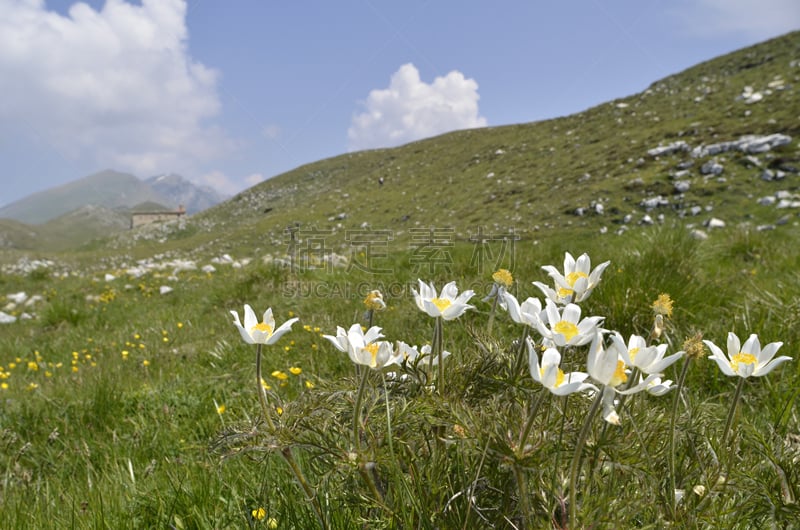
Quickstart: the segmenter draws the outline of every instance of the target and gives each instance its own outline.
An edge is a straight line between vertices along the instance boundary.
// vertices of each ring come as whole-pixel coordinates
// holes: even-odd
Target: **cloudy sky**
[[[527,122],[571,114],[612,99],[638,93],[654,81],[711,58],[800,28],[800,3],[796,0],[588,0],[581,2],[403,0],[366,0],[283,2],[267,0],[89,0],[0,0],[0,205],[107,168],[128,172],[142,178],[172,172],[231,194],[300,165],[349,151],[397,145],[456,129]]]

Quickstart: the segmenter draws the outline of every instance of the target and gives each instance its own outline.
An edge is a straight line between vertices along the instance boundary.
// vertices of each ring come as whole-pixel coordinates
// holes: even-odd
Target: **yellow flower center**
[[[617,363],[616,369],[609,383],[610,386],[615,387],[627,381],[628,377],[625,371],[625,363],[619,359]]]
[[[553,387],[558,387],[562,385],[564,381],[565,377],[565,375],[562,369],[558,368],[557,370],[555,383]],[[544,371],[541,367],[539,370],[540,376],[541,379],[544,375]]]
[[[559,387],[564,382],[565,376],[563,370],[559,368],[557,371],[555,386],[555,387]]]
[[[571,289],[563,288],[564,287],[559,287],[557,291],[558,296],[562,298],[566,298],[573,294],[575,292]]]
[[[513,277],[509,270],[504,269],[500,269],[494,273],[492,277],[495,282],[504,286],[507,288],[513,284]]]
[[[452,301],[448,299],[438,298],[433,298],[431,301],[439,310],[441,312],[445,311],[446,309],[452,305]]]
[[[744,364],[748,365],[757,363],[757,360],[755,356],[747,353],[740,352],[733,356],[730,364],[733,371],[738,373],[738,364]]]
[[[632,362],[633,361],[634,361],[636,356],[638,353],[640,349],[641,348],[636,347],[630,350],[629,351],[629,356]]]
[[[562,320],[555,324],[553,330],[557,333],[562,334],[568,342],[574,337],[578,334],[578,327],[574,323]]]
[[[574,286],[578,279],[583,278],[588,278],[588,275],[582,272],[578,271],[574,271],[570,273],[564,278],[571,287],[575,287]]]
[[[251,329],[251,333],[255,331],[266,332],[264,333],[271,334],[272,332],[272,326],[271,326],[265,322],[264,322],[254,325]]]
[[[368,351],[371,355],[372,360],[371,361],[370,367],[375,367],[377,363],[376,359],[379,349],[379,345],[376,343],[367,344],[364,349]]]

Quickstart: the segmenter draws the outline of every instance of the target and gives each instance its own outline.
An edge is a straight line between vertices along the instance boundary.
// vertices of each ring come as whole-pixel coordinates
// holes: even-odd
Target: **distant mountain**
[[[167,199],[166,203],[175,206],[183,205],[188,214],[199,212],[224,201],[230,198],[221,194],[209,186],[199,186],[176,174],[166,174],[149,178],[144,181],[161,196]]]
[[[40,224],[88,205],[102,206],[111,209],[131,206],[147,201],[164,202],[163,198],[147,184],[133,175],[109,170],[105,170],[48,190],[36,193],[0,208],[0,218],[8,218],[30,224]]]
[[[142,180],[133,175],[112,170],[106,170],[82,178],[60,186],[36,193],[0,208],[0,218],[12,219],[27,224],[42,224],[63,215],[91,206],[112,209],[130,209],[138,205],[150,203],[160,205],[168,209],[174,209],[183,204],[188,213],[195,213],[227,199],[209,187],[199,187],[180,176],[172,174],[153,177],[146,180]]]

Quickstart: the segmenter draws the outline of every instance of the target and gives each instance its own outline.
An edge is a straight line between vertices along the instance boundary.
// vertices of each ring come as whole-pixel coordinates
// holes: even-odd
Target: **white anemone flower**
[[[540,282],[533,282],[548,298],[558,304],[578,303],[587,299],[600,280],[603,272],[610,263],[610,261],[603,262],[592,271],[591,266],[591,261],[587,253],[583,253],[576,261],[570,253],[566,251],[564,262],[564,270],[563,274],[550,264],[542,267],[555,282],[555,290]]]
[[[620,354],[626,365],[635,368],[646,374],[662,373],[668,367],[685,355],[685,351],[680,351],[670,356],[664,357],[667,349],[667,344],[662,344],[654,346],[647,346],[646,340],[642,337],[637,335],[631,335],[626,346],[622,336],[618,332],[611,335],[612,344]]]
[[[431,355],[432,348],[430,344],[423,345],[420,349],[416,346],[412,346],[402,341],[397,341],[397,348],[395,354],[397,361],[397,365],[405,361],[410,364],[415,364],[425,366],[434,366],[438,365],[439,360],[438,356]],[[443,351],[441,356],[443,360],[452,354],[447,351]]]
[[[509,315],[514,322],[527,325],[533,328],[537,328],[537,326],[541,321],[543,309],[541,303],[538,299],[530,297],[520,304],[514,295],[505,291],[500,299],[503,303],[502,306],[508,311]]]
[[[598,332],[592,340],[587,360],[587,371],[592,379],[603,386],[602,392],[603,408],[603,419],[609,423],[616,425],[620,425],[620,419],[615,409],[614,401],[617,394],[629,395],[634,394],[646,389],[660,374],[650,374],[633,387],[623,390],[618,389],[628,380],[628,374],[624,360],[615,347],[605,348],[603,344],[602,334]]]
[[[560,366],[561,356],[556,348],[548,348],[542,353],[541,364],[536,351],[536,347],[532,340],[527,340],[527,345],[529,356],[529,367],[532,378],[555,395],[562,396],[590,389],[598,391],[597,387],[584,381],[589,375],[581,372],[564,373]]]
[[[292,324],[300,319],[292,318],[288,320],[276,329],[271,307],[264,312],[262,322],[259,323],[253,309],[248,304],[244,304],[244,325],[242,325],[238,313],[234,311],[229,311],[234,317],[234,323],[237,327],[244,341],[249,344],[257,344],[270,345],[275,343],[282,335],[291,330]]]
[[[660,377],[655,377],[647,384],[645,388],[646,392],[654,396],[662,396],[664,395],[674,388],[673,381],[671,380],[666,380],[662,381]],[[643,381],[640,375],[640,383]]]
[[[727,357],[721,349],[709,340],[702,341],[711,349],[712,355],[708,357],[715,361],[726,376],[738,376],[743,378],[764,376],[782,363],[791,359],[791,357],[784,356],[773,358],[783,343],[779,342],[768,343],[762,350],[757,334],[752,334],[742,346],[739,337],[730,331],[727,340]]]
[[[536,324],[537,329],[544,339],[550,341],[558,347],[583,345],[591,342],[597,333],[603,317],[594,316],[581,319],[581,308],[575,304],[567,304],[561,311],[554,302],[548,299],[542,316]]]
[[[396,359],[393,348],[390,342],[377,340],[383,337],[380,327],[373,326],[365,333],[360,324],[355,323],[347,331],[337,325],[337,336],[322,335],[327,339],[340,351],[347,353],[352,362],[375,369],[381,369],[392,364],[396,364]]]
[[[441,317],[445,320],[452,320],[457,318],[463,314],[466,310],[475,308],[473,306],[466,304],[475,293],[471,290],[467,290],[459,294],[455,282],[449,282],[442,289],[441,294],[437,295],[436,290],[432,282],[426,285],[422,280],[418,280],[419,284],[419,291],[412,289],[418,308],[427,314],[432,317]]]

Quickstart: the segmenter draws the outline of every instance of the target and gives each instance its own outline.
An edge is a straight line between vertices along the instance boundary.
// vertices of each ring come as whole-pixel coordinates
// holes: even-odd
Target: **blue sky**
[[[571,114],[606,101],[640,92],[652,82],[714,57],[800,28],[800,3],[795,0],[596,0],[584,2],[385,0],[279,2],[268,0],[93,0],[79,4],[71,0],[0,0],[0,205],[110,167],[142,178],[172,172],[231,194],[300,165],[354,150],[397,145],[455,129],[527,122]]]

